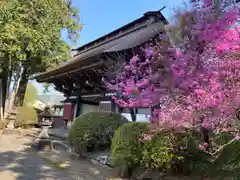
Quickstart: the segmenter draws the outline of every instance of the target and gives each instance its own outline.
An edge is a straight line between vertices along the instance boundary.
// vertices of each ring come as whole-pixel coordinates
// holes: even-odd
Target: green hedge
[[[236,141],[224,147],[216,156],[211,156],[199,149],[199,145],[202,144],[201,133],[197,131],[174,132],[170,131],[153,132],[149,131],[148,125],[144,123],[135,122],[125,124],[116,131],[112,141],[111,154],[112,165],[116,167],[120,168],[120,173],[122,177],[130,177],[132,173],[139,168],[150,169],[154,169],[167,172],[185,174],[190,174],[202,177],[206,176],[213,177],[233,177],[235,178],[240,176],[240,141]],[[212,134],[211,139],[212,144],[219,147],[227,142],[234,137],[232,137],[227,133],[222,133],[220,134]],[[150,139],[142,138],[143,134]]]
[[[76,119],[75,120],[69,131],[69,135],[68,136],[70,145],[80,154],[85,152],[99,149],[100,147],[106,149],[110,147],[112,138],[116,129],[128,121],[125,117],[121,116],[119,113],[105,112],[92,112],[80,116]]]
[[[121,171],[121,176],[129,176],[127,175],[131,172],[126,172],[130,170],[130,171],[134,168],[139,165],[141,159],[142,153],[142,149],[143,145],[139,138],[144,132],[147,132],[148,128],[147,123],[132,122],[134,123],[129,123],[125,124],[118,129],[115,133],[114,137],[112,141],[111,150],[111,157],[112,165],[115,166],[120,167]]]
[[[179,141],[171,137],[168,132],[154,133],[150,134],[148,123],[132,122],[134,123],[129,123],[125,124],[118,129],[115,133],[114,137],[112,141],[111,151],[111,155],[112,165],[120,168],[120,173],[122,177],[130,176],[131,172],[135,170],[135,168],[140,167],[154,169],[158,169],[162,171],[170,170],[172,168],[172,164],[173,160],[182,161],[183,157],[174,152],[174,145],[178,145]],[[148,140],[143,138],[143,134],[152,138]]]

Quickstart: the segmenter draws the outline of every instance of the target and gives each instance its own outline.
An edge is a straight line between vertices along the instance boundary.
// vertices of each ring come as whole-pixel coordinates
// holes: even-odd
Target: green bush
[[[29,83],[28,83],[24,97],[23,106],[17,108],[17,112],[18,112],[16,116],[15,127],[19,127],[26,128],[34,126],[37,122],[37,114],[36,110],[32,106],[34,102],[37,98],[37,91],[36,87],[33,84]]]
[[[240,141],[236,141],[226,146],[214,156],[201,150],[198,146],[203,143],[201,133],[193,130],[181,133],[171,132],[157,132],[148,131],[148,127],[147,124],[139,123],[128,123],[119,128],[115,133],[112,143],[111,154],[111,158],[114,166],[120,167],[122,177],[123,176],[129,176],[130,173],[138,167],[146,169],[157,169],[161,171],[169,171],[173,173],[190,174],[202,177],[208,176],[213,177],[219,176],[224,177],[239,177],[240,173]],[[229,133],[221,133],[219,134],[211,134],[210,145],[210,152],[215,150],[233,138]],[[146,135],[144,140],[140,135]]]
[[[170,133],[166,133],[162,132],[163,133],[153,134],[151,140],[146,140],[144,141],[144,145],[142,151],[141,165],[147,168],[158,169],[162,171],[166,171],[171,169],[173,164],[173,161],[176,161],[183,160],[183,156],[177,155],[177,151],[173,149],[176,145],[177,148],[177,143],[174,138],[173,140],[169,134]]]
[[[104,148],[109,148],[111,144],[111,140],[113,136],[116,129],[123,124],[127,122],[126,118],[117,113],[107,112],[92,112],[80,116],[75,120],[69,131],[69,137],[68,135],[70,145],[79,153],[82,153],[91,150],[95,150],[101,147]]]
[[[181,141],[186,135],[178,134],[174,137],[167,132],[149,134],[149,128],[147,123],[142,123],[137,122],[125,124],[118,129],[115,133],[114,137],[112,141],[111,154],[112,165],[116,167],[120,167],[123,175],[124,176],[130,172],[136,167],[140,166],[146,168],[164,170],[171,170],[173,161],[179,162],[183,161],[183,156],[179,152],[178,148],[181,144]],[[152,138],[148,140],[140,137],[145,134]]]
[[[115,133],[114,137],[112,141],[111,152],[111,157],[112,165],[116,167],[120,167],[122,171],[129,170],[127,169],[132,169],[140,164],[140,162],[142,155],[142,151],[143,143],[140,141],[140,137],[143,133],[147,132],[148,128],[147,123],[146,123],[132,122],[134,123],[129,123],[125,124],[118,129]]]
[[[16,116],[15,127],[19,127],[26,128],[33,126],[37,123],[37,115],[36,110],[32,107],[23,105],[25,106],[18,108],[18,114]]]

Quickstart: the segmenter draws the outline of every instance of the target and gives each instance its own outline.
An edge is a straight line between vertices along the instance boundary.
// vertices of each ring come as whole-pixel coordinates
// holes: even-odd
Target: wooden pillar
[[[136,113],[135,108],[129,108],[131,116],[132,122],[136,122]]]
[[[81,96],[79,95],[77,99],[77,105],[76,103],[77,108],[76,113],[76,117],[78,117],[80,115],[81,111]]]
[[[118,109],[118,111],[119,113],[123,113],[123,108],[119,106]]]
[[[117,111],[117,107],[113,100],[111,100],[111,110],[112,112],[116,112]]]

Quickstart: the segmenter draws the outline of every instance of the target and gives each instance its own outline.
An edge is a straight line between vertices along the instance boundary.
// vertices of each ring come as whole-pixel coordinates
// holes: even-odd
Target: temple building
[[[114,103],[111,102],[111,97],[115,92],[109,92],[102,81],[102,78],[108,75],[112,72],[117,71],[122,67],[124,62],[128,59],[130,59],[139,48],[140,46],[154,38],[158,37],[158,35],[165,32],[165,27],[168,23],[167,21],[160,11],[152,11],[146,13],[141,17],[130,23],[93,41],[73,50],[75,55],[69,60],[55,69],[36,75],[35,78],[39,83],[46,82],[53,84],[56,90],[62,92],[66,98],[64,101],[68,108],[68,117],[71,120],[82,114],[93,111],[111,111],[118,112],[118,109]],[[137,120],[143,120],[149,109],[138,109],[137,114]],[[122,111],[122,114],[130,120],[132,120],[127,109]]]

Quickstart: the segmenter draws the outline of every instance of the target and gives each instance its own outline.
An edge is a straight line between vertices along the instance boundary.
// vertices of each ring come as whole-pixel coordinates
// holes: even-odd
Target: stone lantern
[[[39,121],[42,128],[42,129],[38,137],[35,141],[36,150],[52,150],[52,142],[49,136],[48,131],[48,130],[51,126],[53,122],[53,115],[49,107],[46,107],[43,112],[39,114]]]
[[[39,114],[38,118],[41,126],[43,127],[44,126],[49,126],[49,128],[52,124],[53,120],[53,114],[50,109],[49,107],[46,107],[43,112]]]

